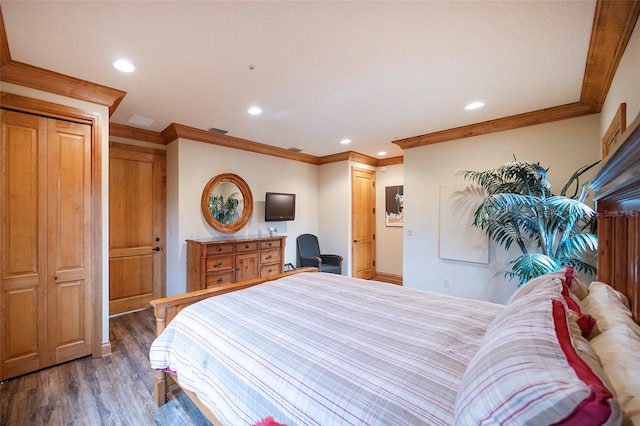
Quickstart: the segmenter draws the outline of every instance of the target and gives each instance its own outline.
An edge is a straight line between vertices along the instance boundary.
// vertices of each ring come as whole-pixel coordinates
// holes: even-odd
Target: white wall
[[[167,156],[167,296],[186,292],[186,238],[214,238],[229,235],[213,230],[205,221],[200,208],[202,190],[209,180],[220,173],[234,173],[243,178],[251,189],[254,201],[253,215],[247,226],[234,235],[249,236],[267,235],[267,226],[275,226],[278,230],[277,235],[287,235],[287,243],[285,251],[285,262],[295,263],[295,238],[302,233],[316,233],[318,221],[318,167],[310,164],[183,139],[168,144]],[[264,223],[264,192],[284,192],[296,194],[296,221]]]
[[[640,113],[640,19],[636,25],[619,65],[609,91],[600,116],[600,136],[604,135],[621,103],[626,103],[627,113],[626,121],[628,126]]]
[[[100,116],[100,122],[103,123],[101,136],[102,144],[102,249],[100,255],[102,258],[102,338],[102,344],[109,342],[108,316],[109,312],[108,304],[109,300],[109,263],[108,259],[109,249],[109,205],[108,201],[109,187],[109,128],[106,124],[109,120],[109,112],[108,107],[58,95],[5,82],[0,82],[0,90],[6,92],[44,101],[76,108],[92,112]]]
[[[439,259],[439,185],[465,181],[456,175],[461,170],[484,170],[496,167],[513,159],[513,154],[520,160],[531,160],[549,168],[549,175],[553,189],[557,193],[575,170],[582,166],[598,160],[600,156],[599,115],[593,115],[579,118],[475,137],[405,150],[404,161],[405,224],[403,277],[405,286],[465,297],[505,303],[517,286],[517,282],[494,277],[497,271],[508,269],[508,259],[502,248],[489,244],[489,265]],[[445,279],[449,280],[450,288],[442,287]],[[412,230],[412,236],[407,235],[408,230]]]
[[[404,185],[404,166],[401,164],[377,168],[376,173],[376,271],[396,275],[403,275],[403,227],[389,227],[385,226],[385,187],[389,186]]]
[[[351,246],[350,242],[351,232],[351,187],[350,168],[348,160],[318,166],[319,181],[318,194],[318,227],[317,234],[320,246],[321,252],[343,256],[343,275],[351,275]]]

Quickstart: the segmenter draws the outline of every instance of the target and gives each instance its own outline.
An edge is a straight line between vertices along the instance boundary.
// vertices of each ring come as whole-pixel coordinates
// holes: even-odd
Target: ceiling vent
[[[156,120],[155,119],[142,116],[134,114],[133,114],[127,119],[127,123],[138,126],[149,127],[153,126],[156,122]]]
[[[214,133],[225,135],[229,132],[226,130],[216,128],[212,127],[208,129],[209,132]]]

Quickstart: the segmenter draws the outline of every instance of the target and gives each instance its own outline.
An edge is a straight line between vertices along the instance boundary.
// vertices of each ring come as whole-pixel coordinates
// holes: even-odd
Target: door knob
[[[161,249],[160,247],[156,247],[151,250],[159,252]]]

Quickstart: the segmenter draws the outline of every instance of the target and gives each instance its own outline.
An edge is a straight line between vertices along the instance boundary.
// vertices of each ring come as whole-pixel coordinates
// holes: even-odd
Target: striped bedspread
[[[153,343],[150,352],[151,366],[156,369],[167,369],[176,373],[182,387],[195,393],[223,424],[233,426],[252,424],[268,416],[288,425],[449,425],[453,423],[455,398],[465,367],[476,351],[489,323],[503,309],[501,305],[446,296],[388,284],[323,273],[302,273],[240,291],[211,298],[185,308]]]

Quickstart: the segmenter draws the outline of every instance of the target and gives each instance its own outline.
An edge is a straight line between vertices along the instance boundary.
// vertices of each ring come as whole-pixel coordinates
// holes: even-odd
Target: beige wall
[[[519,159],[539,162],[550,169],[549,174],[554,189],[557,193],[576,169],[599,159],[600,153],[599,130],[599,116],[590,116],[464,139],[406,150],[404,161],[405,225],[403,278],[405,286],[465,297],[492,301],[500,303],[507,301],[518,284],[494,277],[497,271],[508,269],[508,258],[502,248],[489,244],[489,265],[439,259],[439,193],[440,185],[465,181],[456,175],[461,170],[484,170],[496,167],[512,159],[514,155]],[[443,287],[443,280],[448,280],[450,287]],[[407,235],[408,230],[412,232],[412,236]]]
[[[351,185],[349,164],[348,160],[318,166],[319,185],[318,190],[318,224],[317,233],[321,251],[330,254],[335,254],[343,256],[343,274],[350,275],[350,264],[351,246],[350,242],[351,230]]]
[[[180,139],[168,145],[167,156],[167,296],[186,292],[186,238],[214,238],[227,235],[214,230],[207,224],[200,210],[202,189],[212,177],[222,173],[234,173],[242,177],[250,187],[255,202],[252,218],[244,229],[233,235],[248,236],[267,235],[267,226],[275,226],[278,230],[277,234],[288,236],[285,252],[285,262],[295,263],[295,238],[300,234],[308,232],[316,233],[318,225],[318,166],[184,139]],[[267,191],[296,193],[296,220],[264,223],[264,196]]]

